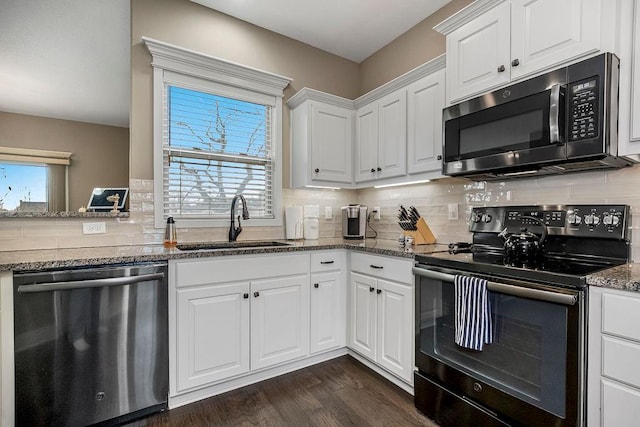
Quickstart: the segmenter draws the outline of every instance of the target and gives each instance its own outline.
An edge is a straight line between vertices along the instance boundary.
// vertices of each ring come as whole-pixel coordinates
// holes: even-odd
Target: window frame
[[[257,218],[243,222],[243,227],[266,226],[283,226],[282,203],[282,175],[283,171],[282,140],[282,126],[284,89],[293,79],[181,48],[148,38],[141,38],[152,55],[153,77],[153,160],[154,182],[154,228],[163,228],[167,219],[164,217],[163,154],[163,116],[165,85],[171,85],[210,92],[214,90],[217,95],[254,102],[259,99],[263,103],[272,105],[271,130],[272,152],[272,184],[273,218]],[[229,226],[230,218],[182,218],[176,222],[176,226],[182,228],[215,227]]]

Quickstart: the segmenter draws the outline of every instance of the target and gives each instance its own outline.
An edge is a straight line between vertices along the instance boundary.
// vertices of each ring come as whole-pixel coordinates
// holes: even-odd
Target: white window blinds
[[[274,217],[272,178],[273,171],[272,124],[272,106],[233,98],[169,84],[165,84],[163,114],[163,171],[164,217],[173,216],[179,218],[229,218],[231,199],[237,194],[244,194],[252,219]]]

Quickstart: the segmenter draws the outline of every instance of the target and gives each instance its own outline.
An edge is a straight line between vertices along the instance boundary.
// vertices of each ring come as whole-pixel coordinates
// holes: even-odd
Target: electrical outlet
[[[83,234],[102,234],[106,233],[106,226],[105,222],[92,222],[90,223],[83,223]]]
[[[449,203],[451,204],[448,204],[448,219],[451,220],[458,220],[458,204],[453,203]]]
[[[381,219],[380,207],[374,207],[373,209],[374,215],[374,219],[379,220]]]
[[[324,216],[325,220],[331,220],[332,218],[332,207],[330,206],[326,206],[324,210]]]

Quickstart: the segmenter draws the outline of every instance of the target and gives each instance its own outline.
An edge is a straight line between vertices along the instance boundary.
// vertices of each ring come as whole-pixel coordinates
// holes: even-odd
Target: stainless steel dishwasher
[[[142,263],[137,264],[82,268],[52,271],[16,273],[14,279],[15,361],[16,426],[82,426],[104,422],[114,424],[166,409],[168,392],[168,300],[166,263]]]

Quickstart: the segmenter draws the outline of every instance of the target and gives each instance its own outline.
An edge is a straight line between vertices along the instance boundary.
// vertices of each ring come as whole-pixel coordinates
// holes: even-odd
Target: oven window
[[[567,349],[567,333],[568,309],[563,305],[490,292],[491,311],[494,334],[493,343],[485,345],[482,351],[469,350],[456,345],[454,339],[454,289],[453,284],[422,278],[420,282],[420,326],[419,341],[420,351],[481,381],[533,405],[561,417],[565,417]]]

